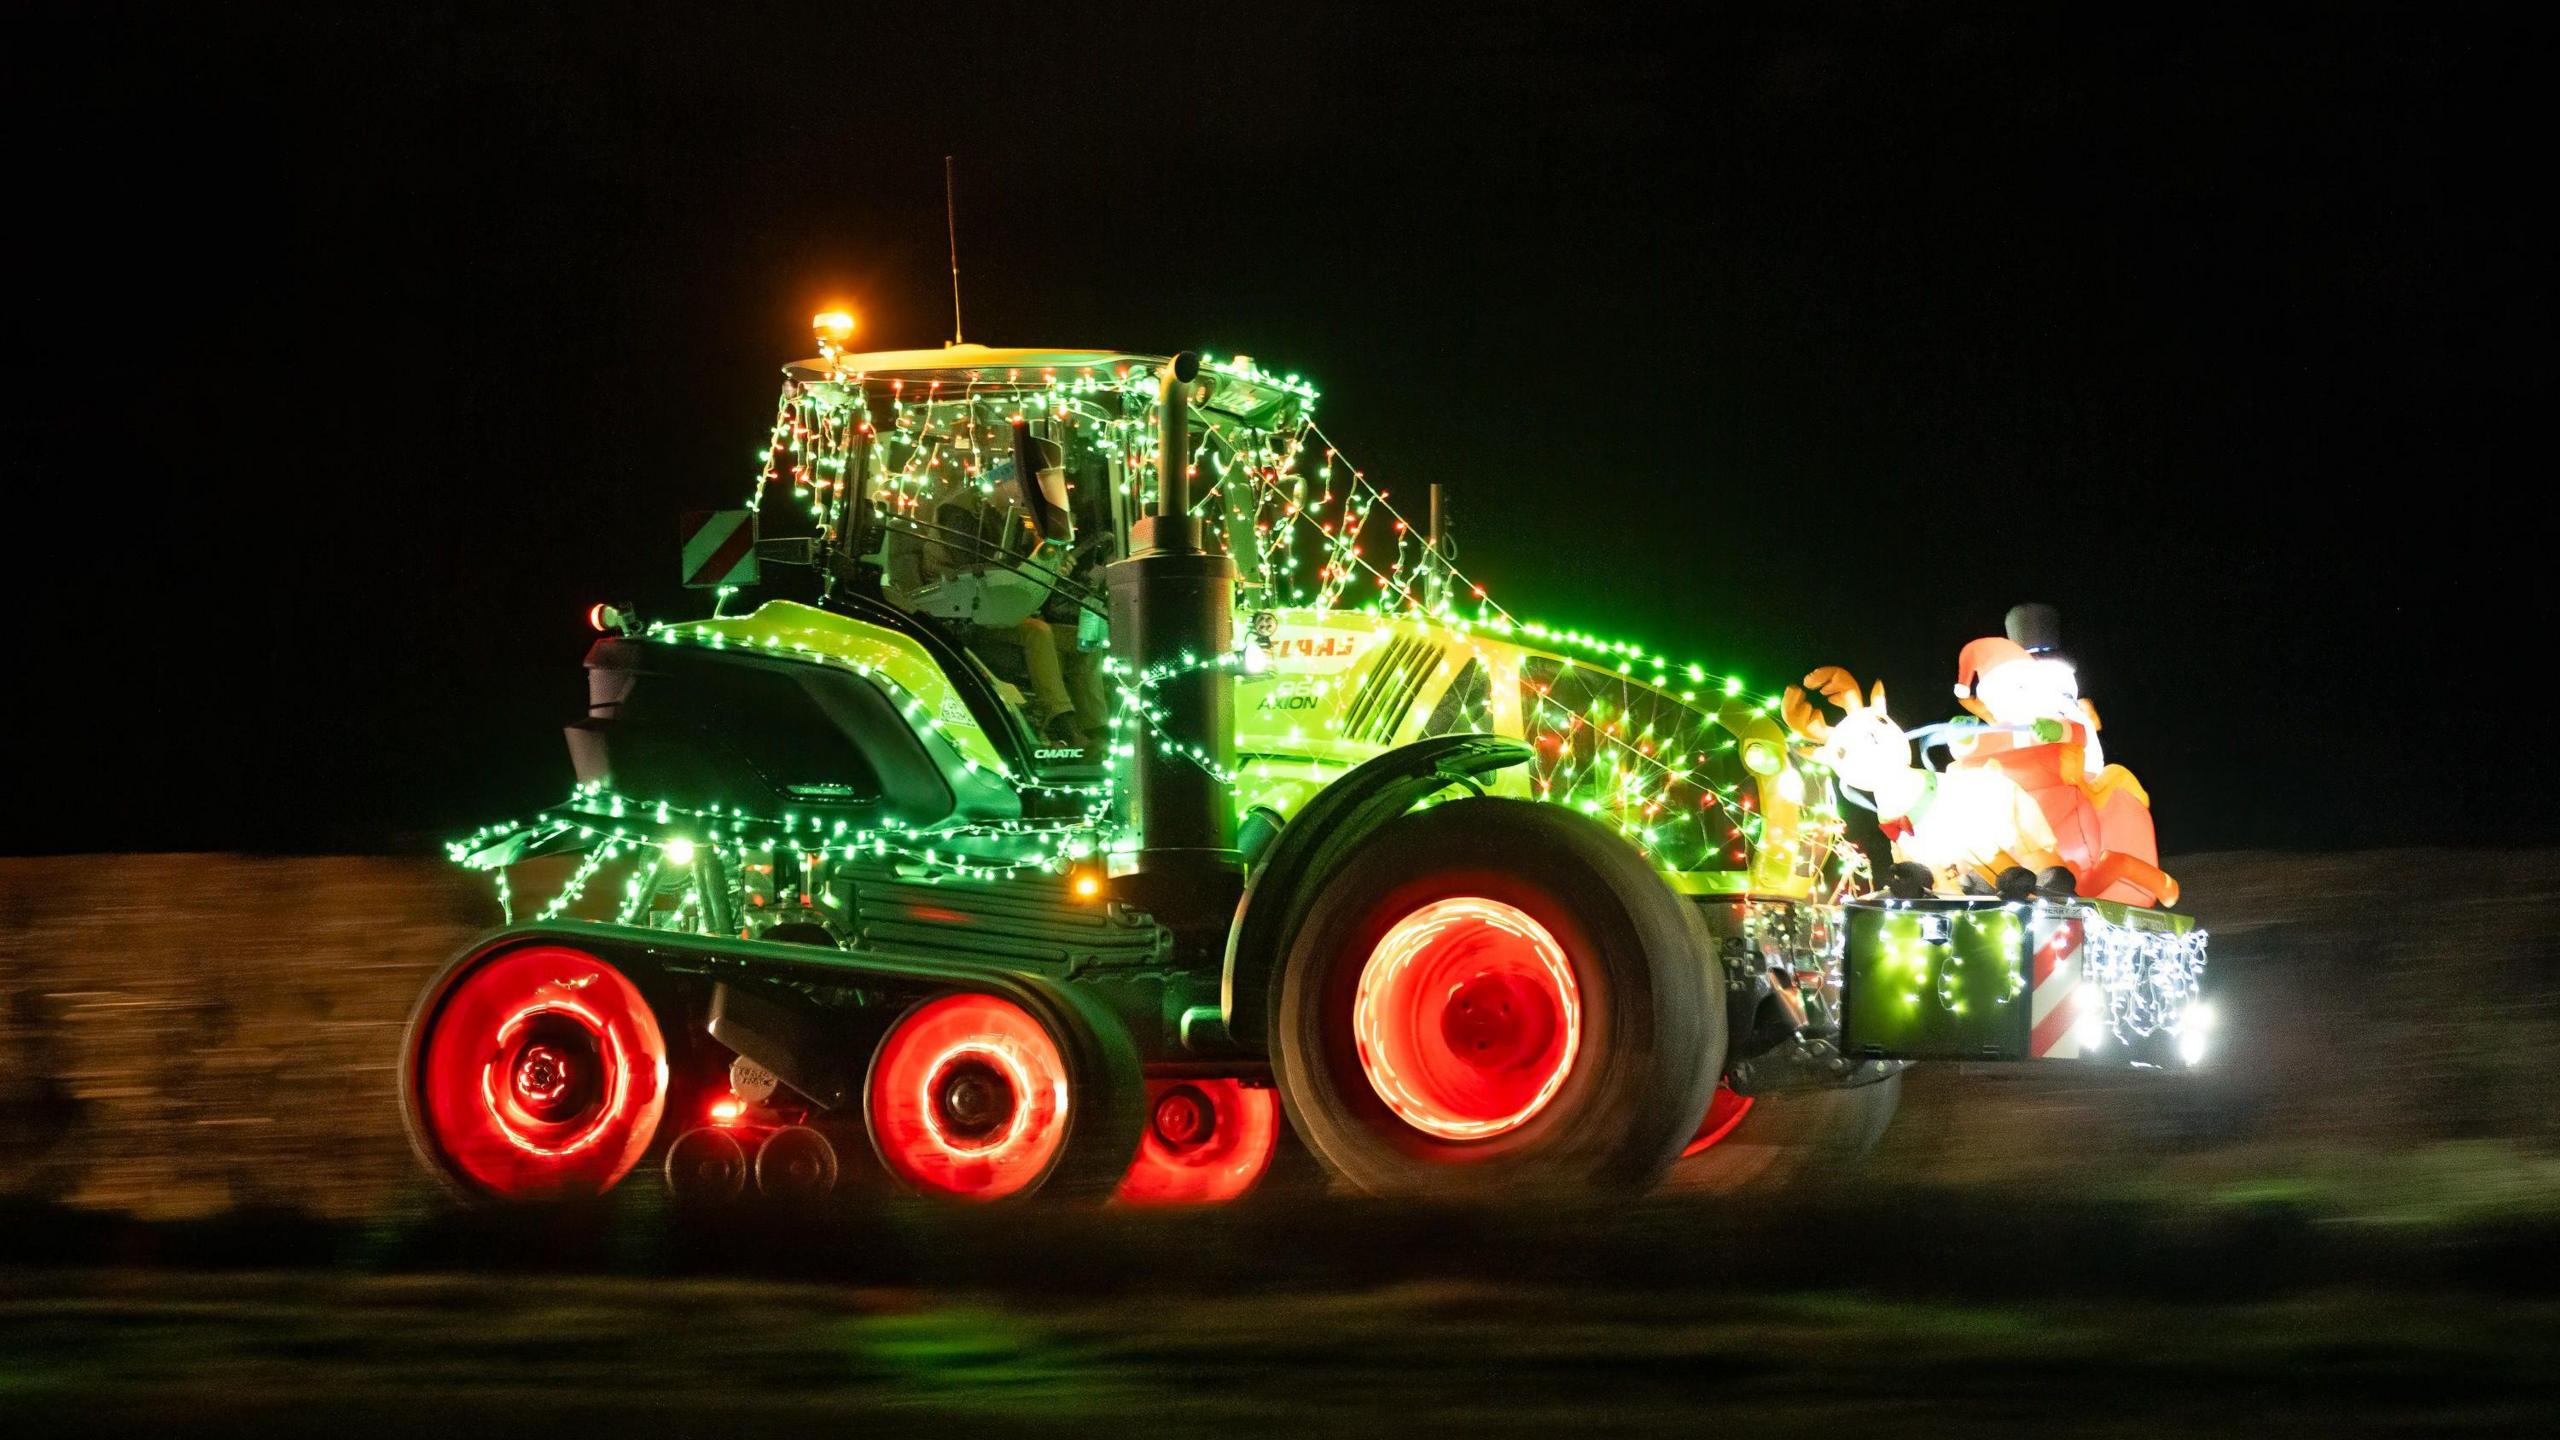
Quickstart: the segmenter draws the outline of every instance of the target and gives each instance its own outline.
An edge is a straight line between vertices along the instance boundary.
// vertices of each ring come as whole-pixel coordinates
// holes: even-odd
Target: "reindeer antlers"
[[[1804,685],[1823,694],[1829,700],[1845,709],[1855,709],[1860,704],[1858,683],[1849,671],[1840,666],[1823,666],[1804,676]]]
[[[1831,727],[1818,708],[1808,701],[1803,688],[1788,686],[1782,698],[1782,714],[1788,728],[1800,737],[1818,744],[1828,738]],[[1816,691],[1846,712],[1860,708],[1863,703],[1855,676],[1840,666],[1823,666],[1809,673],[1803,678],[1803,686]],[[1884,702],[1880,681],[1873,702],[1879,706]]]
[[[1783,717],[1788,730],[1803,739],[1817,745],[1829,740],[1830,726],[1813,706],[1807,702],[1802,691],[1791,685],[1785,690],[1782,705]]]

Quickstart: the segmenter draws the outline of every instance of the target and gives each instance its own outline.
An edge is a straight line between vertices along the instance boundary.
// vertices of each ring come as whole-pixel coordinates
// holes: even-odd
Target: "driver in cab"
[[[1018,483],[1018,462],[1010,456],[989,467],[983,481],[945,470],[918,502],[914,527],[896,526],[888,536],[886,593],[900,607],[962,625],[973,650],[1019,649],[1030,688],[1023,707],[1037,737],[1052,745],[1089,749],[1098,742],[1102,708],[1094,668],[1079,648],[1072,599],[1051,593],[1071,565],[1066,512],[1063,501],[1064,477],[1056,466],[1041,466],[1040,481],[1061,494],[1037,496]],[[1008,517],[1031,531],[1028,545],[1008,543]],[[1068,683],[1070,668],[1092,693],[1082,705]],[[1055,623],[1042,612],[1064,610],[1070,618]],[[1049,443],[1021,438],[1016,451]]]

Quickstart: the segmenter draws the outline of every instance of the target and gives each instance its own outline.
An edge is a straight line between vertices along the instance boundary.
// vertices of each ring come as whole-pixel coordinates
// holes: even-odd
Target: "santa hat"
[[[1953,692],[1959,698],[1970,698],[1980,674],[2004,664],[2029,658],[2029,651],[2015,641],[2002,637],[1982,637],[1965,645],[1959,655],[1959,676]]]

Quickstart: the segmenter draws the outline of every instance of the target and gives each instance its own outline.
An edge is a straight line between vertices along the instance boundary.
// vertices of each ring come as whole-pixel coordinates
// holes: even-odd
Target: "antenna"
[[[954,315],[954,333],[950,344],[956,346],[962,343],[960,284],[956,234],[956,206],[953,157],[947,154],[945,158],[946,184],[946,216],[949,239]]]

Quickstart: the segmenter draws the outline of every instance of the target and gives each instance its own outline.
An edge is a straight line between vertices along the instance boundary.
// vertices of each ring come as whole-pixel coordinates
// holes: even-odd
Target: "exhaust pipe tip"
[[[1200,368],[1200,358],[1198,354],[1187,350],[1178,353],[1168,359],[1160,375],[1164,378],[1182,384],[1189,384],[1197,378]]]

